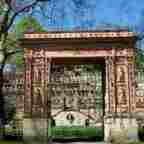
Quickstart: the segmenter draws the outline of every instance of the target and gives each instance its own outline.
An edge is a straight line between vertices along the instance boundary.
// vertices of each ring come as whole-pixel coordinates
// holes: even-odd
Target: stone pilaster
[[[105,114],[108,115],[106,114],[111,114],[115,112],[115,86],[114,81],[115,83],[114,70],[114,59],[112,57],[108,57],[105,59],[106,65],[106,84],[105,99]]]
[[[43,117],[44,114],[45,100],[44,90],[45,86],[44,88],[45,84],[44,86],[45,80],[44,82],[45,78],[44,80],[45,74],[45,63],[44,58],[39,58],[35,57],[37,58],[33,58],[32,63],[32,117],[39,117],[37,118]]]
[[[131,139],[137,140],[138,138],[138,126],[136,118],[134,114],[135,114],[135,99],[134,97],[135,93],[134,72],[134,66],[133,55],[122,56],[118,56],[119,52],[118,50],[112,58],[108,57],[106,60],[106,95],[105,100],[106,104],[104,123],[104,127],[105,141],[106,139],[107,141],[110,136],[115,136],[116,133],[125,133],[126,136]]]
[[[47,105],[46,87],[47,76],[46,78],[47,73],[46,69],[47,65],[47,62],[44,56],[43,51],[44,50],[39,49],[35,51],[33,51],[33,55],[30,56],[26,55],[26,63],[25,82],[25,100],[24,113],[25,111],[23,122],[23,134],[24,142],[29,143],[31,143],[31,140],[34,141],[38,142],[39,140],[39,143],[43,142],[45,143],[47,139],[47,128],[48,128],[46,115],[48,114],[46,113]]]
[[[32,80],[31,82],[32,78],[32,58],[27,57],[26,59],[25,57],[25,89],[24,104],[24,117],[30,117],[31,115],[32,110],[31,107],[31,103],[32,89]]]

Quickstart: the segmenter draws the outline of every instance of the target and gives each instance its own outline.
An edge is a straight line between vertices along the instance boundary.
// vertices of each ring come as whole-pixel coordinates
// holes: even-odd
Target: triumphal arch
[[[103,121],[104,137],[106,139],[115,131],[126,131],[129,136],[132,132],[133,138],[137,139],[137,124],[135,116],[136,108],[136,102],[134,68],[134,59],[136,36],[133,32],[129,32],[125,30],[121,30],[119,31],[93,31],[71,32],[58,32],[36,33],[26,33],[21,41],[21,45],[24,49],[25,67],[25,84],[24,107],[23,130],[25,136],[36,135],[34,128],[35,126],[39,130],[44,132],[42,135],[46,134],[48,118],[52,112],[52,109],[55,109],[54,116],[58,113],[58,109],[65,111],[59,119],[66,117],[67,120],[73,123],[78,116],[75,116],[75,110],[85,114],[88,110],[88,117],[92,117],[95,123],[98,117]],[[101,89],[102,94],[101,97],[97,94],[96,87],[97,82],[94,80],[96,76],[95,73],[95,67],[96,63],[100,65],[103,74],[98,76],[102,82],[102,86],[97,89]],[[101,110],[97,116],[94,109],[98,109],[97,104],[101,105]],[[72,99],[67,101],[67,95]],[[84,117],[80,116],[80,119],[85,119]],[[86,125],[88,125],[88,121],[86,121]],[[100,102],[97,99],[99,98]]]

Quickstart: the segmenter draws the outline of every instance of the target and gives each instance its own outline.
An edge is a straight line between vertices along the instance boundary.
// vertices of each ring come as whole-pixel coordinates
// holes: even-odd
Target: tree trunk
[[[5,107],[5,102],[3,92],[3,88],[4,78],[3,74],[4,64],[5,63],[1,64],[0,71],[0,138],[4,138],[5,134],[5,125],[4,127],[5,123],[5,110],[4,105]]]

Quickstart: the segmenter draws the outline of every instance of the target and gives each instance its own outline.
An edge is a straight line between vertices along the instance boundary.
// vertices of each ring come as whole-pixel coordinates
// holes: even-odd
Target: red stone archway
[[[105,139],[107,139],[112,129],[116,128],[119,129],[122,113],[125,119],[124,126],[126,128],[132,127],[137,128],[136,120],[133,116],[136,111],[136,100],[135,89],[134,66],[134,55],[135,49],[136,37],[133,32],[123,31],[109,31],[107,32],[60,32],[38,33],[26,33],[21,41],[21,45],[24,47],[25,57],[25,64],[26,68],[25,73],[25,84],[24,107],[24,120],[28,122],[33,116],[34,112],[39,112],[43,114],[43,118],[45,118],[47,110],[47,95],[46,91],[48,91],[47,86],[49,82],[49,70],[50,64],[53,60],[58,61],[62,61],[66,59],[74,59],[76,62],[79,59],[95,61],[101,62],[101,60],[105,61],[106,77],[105,98],[105,120],[104,124],[105,130]],[[39,95],[38,99],[44,101],[41,108],[36,105],[33,100],[33,95]],[[34,89],[39,86],[42,89],[39,92]],[[24,132],[28,127],[24,123],[25,130],[24,128]],[[129,123],[130,115],[132,123]]]

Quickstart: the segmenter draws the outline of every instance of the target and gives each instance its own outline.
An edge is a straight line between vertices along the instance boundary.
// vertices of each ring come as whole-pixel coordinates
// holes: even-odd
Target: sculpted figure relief
[[[38,69],[38,81],[41,81],[41,71],[42,70]]]
[[[126,104],[127,102],[126,91],[124,87],[119,87],[118,90],[118,96],[117,94],[118,98],[118,104]]]
[[[118,76],[117,81],[124,82],[125,80],[125,71],[124,67],[120,66],[120,68],[119,66],[117,70],[117,74]]]
[[[40,106],[42,106],[43,102],[42,98],[41,89],[40,88],[36,88],[34,98],[34,104]]]
[[[35,74],[34,79],[36,81],[41,81],[41,70],[37,68],[35,68],[34,71]]]

